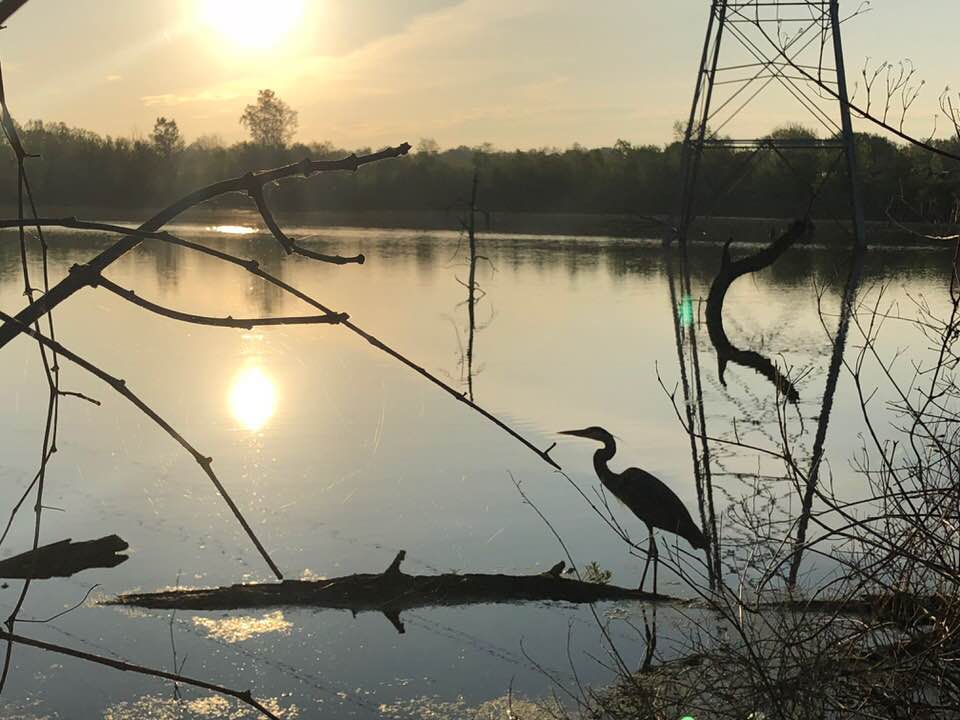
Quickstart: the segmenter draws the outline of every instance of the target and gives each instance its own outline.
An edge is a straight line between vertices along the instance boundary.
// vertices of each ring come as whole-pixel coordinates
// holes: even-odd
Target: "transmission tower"
[[[682,243],[696,214],[697,185],[703,153],[717,147],[743,151],[747,161],[762,150],[774,152],[789,165],[788,155],[804,150],[837,151],[837,163],[832,167],[845,171],[849,189],[852,232],[856,247],[865,247],[866,240],[848,98],[841,33],[841,19],[838,0],[711,0],[710,14],[684,144],[680,209],[676,226]],[[815,123],[817,139],[797,138],[755,137],[760,116],[776,102],[776,108],[796,107],[798,118]],[[811,205],[817,191],[812,188]]]
[[[828,158],[827,169],[804,181],[800,204],[809,216],[821,191],[832,177],[844,174],[850,201],[850,224],[855,252],[841,302],[842,310],[828,372],[804,502],[806,507],[815,485],[851,313],[861,273],[866,239],[842,46],[839,0],[711,0],[708,24],[689,119],[685,130],[681,174],[682,182],[678,214],[669,231],[666,260],[684,406],[703,529],[709,534],[711,548],[708,568],[712,587],[723,574],[713,499],[711,455],[693,304],[693,291],[686,239],[696,216],[705,212],[697,206],[706,195],[713,202],[737,183],[732,177],[708,193],[698,192],[703,154],[719,148],[729,153],[745,171],[760,153],[772,152],[798,175],[794,161],[807,150]],[[786,106],[796,108],[796,117],[817,127],[814,134],[792,132],[757,136],[761,127],[769,133],[769,120],[763,117],[773,107],[780,116]],[[670,240],[674,233],[679,240],[679,274],[675,276]],[[800,555],[799,550],[791,567],[791,584],[795,581]],[[802,548],[806,523],[802,523],[795,542]]]

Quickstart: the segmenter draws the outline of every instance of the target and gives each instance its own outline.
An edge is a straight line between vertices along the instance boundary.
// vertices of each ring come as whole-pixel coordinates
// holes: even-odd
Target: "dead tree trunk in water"
[[[474,402],[473,381],[473,356],[476,325],[475,316],[476,294],[476,265],[477,261],[476,230],[477,197],[478,191],[478,172],[475,170],[473,175],[468,226],[469,255],[468,294],[468,339],[466,355],[468,392],[470,400]]]
[[[545,573],[532,575],[517,575],[470,573],[463,574],[451,573],[429,576],[409,575],[399,570],[406,553],[401,550],[385,572],[371,574],[356,574],[323,580],[287,580],[281,583],[240,584],[217,588],[124,594],[108,600],[103,604],[133,606],[158,609],[225,610],[296,605],[349,610],[354,613],[374,611],[383,613],[401,633],[404,628],[399,616],[403,610],[421,607],[540,601],[559,601],[573,603],[588,603],[623,600],[681,602],[675,598],[602,583],[593,583],[562,577],[565,562],[558,563]]]
[[[85,569],[98,568],[112,568],[128,560],[128,556],[119,554],[129,548],[128,544],[115,534],[95,540],[76,542],[68,539],[39,547],[33,550],[0,561],[0,578],[15,579],[48,579],[54,577],[69,577]]]

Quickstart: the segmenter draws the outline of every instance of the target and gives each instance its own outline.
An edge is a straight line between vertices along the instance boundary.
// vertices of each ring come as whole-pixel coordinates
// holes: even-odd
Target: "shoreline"
[[[665,219],[661,216],[572,213],[529,213],[503,212],[492,213],[489,225],[481,222],[478,232],[487,233],[576,237],[642,238],[647,239],[660,237]],[[291,226],[376,228],[433,231],[457,231],[461,229],[458,212],[390,210],[386,211],[317,211],[289,213],[275,211],[278,221]],[[732,217],[697,219],[692,228],[691,241],[722,242],[731,238],[738,243],[767,243],[772,235],[785,229],[792,219]],[[924,238],[917,235],[955,235],[960,233],[960,226],[925,223],[904,223],[907,231],[888,221],[867,221],[868,243],[876,245],[900,245],[941,247],[951,241]],[[85,207],[61,207],[42,210],[45,217],[69,217],[139,223],[152,215],[156,209],[143,210]],[[200,207],[184,213],[176,222],[262,225],[258,214],[250,208]],[[814,219],[817,228],[813,244],[827,246],[848,246],[850,234],[842,225],[829,219]],[[0,208],[3,217],[16,217],[16,208]]]

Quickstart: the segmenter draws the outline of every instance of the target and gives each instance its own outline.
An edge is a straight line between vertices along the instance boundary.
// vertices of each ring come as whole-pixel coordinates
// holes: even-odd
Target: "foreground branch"
[[[25,4],[29,0],[0,0],[0,25],[4,22]]]
[[[223,318],[204,316],[179,311],[162,306],[140,297],[133,291],[118,285],[101,276],[97,284],[122,298],[142,308],[159,315],[179,321],[202,325],[246,329],[261,326],[320,324],[338,324],[347,320],[349,316],[344,313],[327,313],[323,315],[255,318],[233,318],[229,316]]]
[[[30,327],[21,327],[21,331],[102,380],[127,399],[157,424],[189,453],[202,468],[262,556],[279,580],[283,575],[266,550],[212,469],[213,458],[203,455],[149,406],[127,387],[124,380],[114,377],[60,344],[46,337]],[[0,319],[17,325],[18,320],[0,311]],[[81,273],[73,272],[69,277],[75,276]]]
[[[113,233],[144,239],[153,239],[187,248],[214,257],[242,268],[281,289],[324,313],[344,317],[338,324],[362,338],[376,348],[388,354],[490,421],[522,444],[555,469],[560,470],[560,465],[549,456],[551,448],[542,450],[475,402],[466,393],[460,392],[401,353],[347,319],[346,314],[337,313],[316,299],[263,270],[255,260],[248,260],[174,236],[168,232],[148,231],[103,223],[80,220],[70,217],[60,218],[42,218],[31,223],[31,225],[60,227]],[[0,220],[0,228],[17,227],[25,223],[15,220]],[[96,271],[89,265],[83,267],[88,274]],[[90,281],[98,282],[99,275]]]
[[[208,690],[235,698],[258,711],[263,715],[274,720],[279,720],[279,717],[254,698],[249,690],[239,691],[202,680],[102,656],[34,639],[0,630],[0,640],[21,644],[107,666],[119,670],[161,678]]]

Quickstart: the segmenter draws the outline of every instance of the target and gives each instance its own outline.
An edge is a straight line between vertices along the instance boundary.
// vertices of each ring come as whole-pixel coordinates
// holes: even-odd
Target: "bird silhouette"
[[[693,520],[682,501],[669,487],[656,477],[640,468],[632,467],[618,473],[611,470],[607,464],[616,452],[616,444],[612,435],[601,427],[593,426],[578,430],[561,431],[560,434],[591,439],[604,444],[593,456],[594,468],[602,484],[635,515],[648,526],[650,547],[640,584],[642,590],[651,559],[654,564],[654,594],[656,590],[658,552],[652,528],[658,528],[677,535],[687,540],[694,549],[707,549],[707,539]]]

